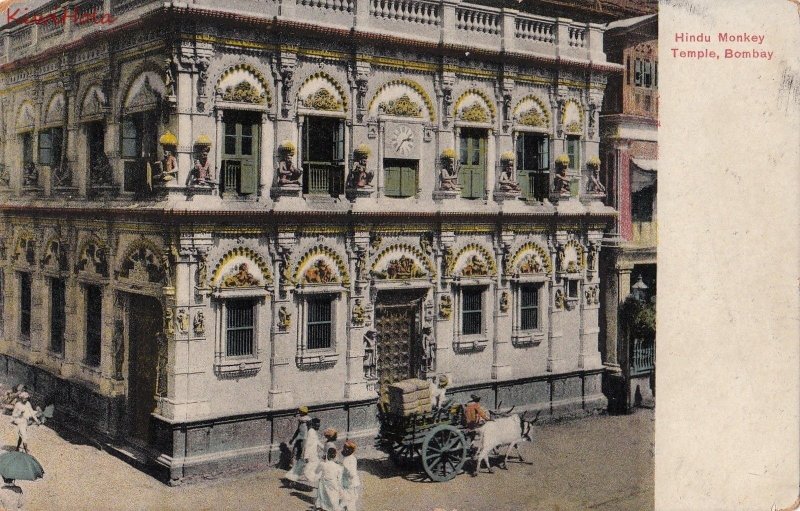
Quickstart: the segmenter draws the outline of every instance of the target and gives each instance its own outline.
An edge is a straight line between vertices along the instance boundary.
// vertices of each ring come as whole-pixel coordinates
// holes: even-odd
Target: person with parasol
[[[15,511],[23,509],[24,499],[22,489],[14,482],[18,480],[34,481],[44,476],[44,470],[37,460],[30,455],[26,453],[18,451],[10,451],[0,455],[0,477],[2,477],[5,484],[0,489],[0,509],[11,511]]]

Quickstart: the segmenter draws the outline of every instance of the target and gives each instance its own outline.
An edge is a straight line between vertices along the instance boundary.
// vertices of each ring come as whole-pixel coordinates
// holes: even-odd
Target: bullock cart
[[[387,453],[395,464],[408,468],[420,467],[433,482],[444,482],[452,479],[461,471],[467,458],[470,445],[461,423],[461,406],[432,408],[429,397],[426,402],[425,393],[422,380],[405,380],[389,387],[389,392],[385,393],[378,406],[380,426],[378,445]],[[418,388],[412,391],[408,390],[416,384]]]

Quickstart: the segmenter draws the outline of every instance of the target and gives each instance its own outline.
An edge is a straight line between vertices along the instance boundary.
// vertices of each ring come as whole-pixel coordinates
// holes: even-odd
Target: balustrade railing
[[[570,26],[568,29],[568,43],[570,47],[584,48],[586,44],[586,32],[585,28]]]
[[[370,14],[375,17],[390,20],[407,21],[415,23],[434,25],[440,25],[440,13],[438,4],[416,0],[370,0]]]
[[[456,29],[495,35],[500,33],[500,15],[499,13],[476,9],[469,7],[456,7]]]
[[[343,166],[323,163],[308,163],[304,165],[304,176],[306,188],[305,193],[316,195],[326,195],[337,196],[343,193],[344,189],[344,175]]]
[[[343,12],[352,13],[354,6],[354,0],[297,0],[297,4],[303,6],[326,10],[330,10],[338,12]]]
[[[631,364],[631,374],[634,375],[645,373],[651,371],[654,367],[654,356],[655,348],[653,342],[641,339],[635,339],[632,351]]]
[[[520,17],[515,18],[515,37],[521,39],[536,41],[551,44],[556,43],[555,30],[555,23],[551,21],[545,21]]]

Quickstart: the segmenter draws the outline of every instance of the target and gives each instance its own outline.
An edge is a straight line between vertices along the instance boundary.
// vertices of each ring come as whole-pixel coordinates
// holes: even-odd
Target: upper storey
[[[401,0],[232,0],[221,2],[217,0],[199,0],[189,3],[140,0],[75,0],[67,2],[49,2],[29,11],[12,6],[8,19],[13,20],[3,28],[0,40],[0,65],[68,45],[79,45],[82,38],[91,38],[103,33],[118,32],[131,24],[158,23],[165,20],[151,17],[155,13],[202,16],[235,21],[239,23],[267,23],[278,29],[288,31],[332,31],[358,38],[398,40],[455,49],[469,48],[509,54],[535,55],[580,61],[604,62],[601,25],[533,14],[503,7],[492,7],[459,1]]]

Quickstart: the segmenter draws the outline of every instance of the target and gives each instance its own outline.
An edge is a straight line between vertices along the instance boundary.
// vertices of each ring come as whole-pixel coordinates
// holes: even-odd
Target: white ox
[[[488,459],[491,452],[497,448],[506,445],[508,446],[504,458],[503,465],[505,469],[508,457],[512,449],[517,449],[520,460],[524,461],[518,449],[518,444],[524,441],[531,442],[532,425],[538,418],[538,414],[531,422],[516,414],[506,417],[496,419],[487,422],[477,430],[480,437],[480,446],[477,456],[477,464],[475,468],[476,474],[480,469],[481,463],[485,463],[489,472],[493,472]]]

